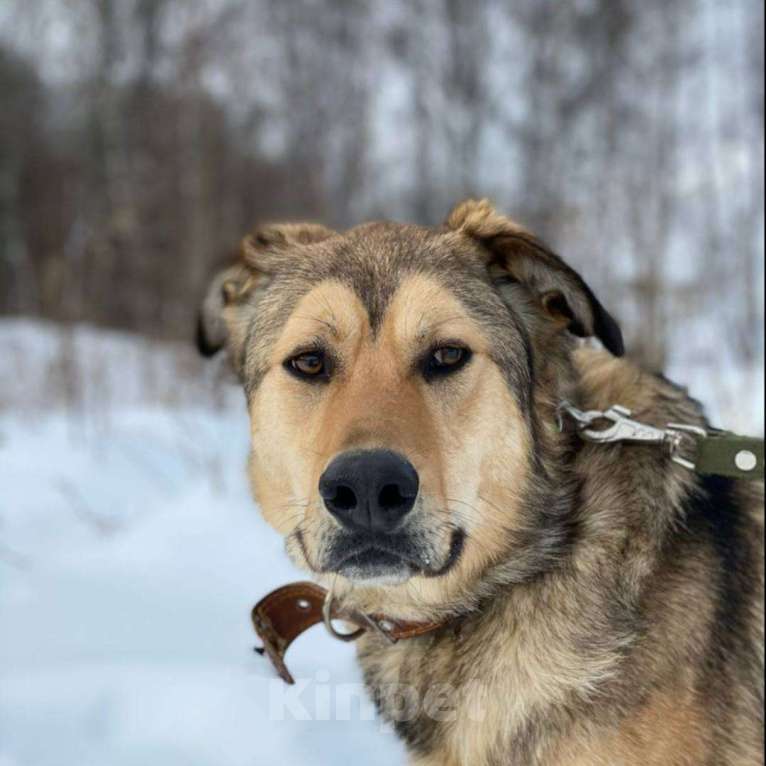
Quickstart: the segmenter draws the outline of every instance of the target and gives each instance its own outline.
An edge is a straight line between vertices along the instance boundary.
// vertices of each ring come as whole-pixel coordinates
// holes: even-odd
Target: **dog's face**
[[[362,588],[387,588],[420,603],[438,604],[454,597],[455,590],[517,546],[520,558],[529,558],[531,518],[522,509],[540,462],[535,447],[540,435],[533,404],[541,365],[534,355],[568,346],[567,333],[598,335],[616,352],[622,352],[619,330],[577,275],[514,223],[497,215],[486,203],[467,202],[455,209],[442,230],[372,223],[340,234],[315,226],[291,225],[264,230],[244,240],[240,261],[217,277],[203,309],[201,339],[208,352],[226,344],[248,394],[252,441],[249,469],[254,493],[267,521],[285,537],[291,558],[320,577],[330,575]]]

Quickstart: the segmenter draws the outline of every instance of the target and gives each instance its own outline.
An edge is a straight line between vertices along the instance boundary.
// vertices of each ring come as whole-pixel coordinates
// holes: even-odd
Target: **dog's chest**
[[[446,630],[436,636],[404,641],[392,647],[376,636],[365,637],[359,644],[359,656],[366,682],[383,718],[390,722],[415,755],[438,757],[441,764],[469,763],[473,766],[494,766],[493,758],[499,753],[511,754],[522,747],[525,753],[536,752],[544,743],[537,742],[532,722],[543,716],[554,716],[572,695],[588,694],[596,680],[613,670],[608,654],[597,663],[587,662],[572,650],[539,641],[538,630],[531,623],[514,629],[504,620],[495,619],[484,625],[457,632]]]
[[[446,631],[442,635],[401,642],[395,646],[389,646],[373,637],[364,640],[359,647],[359,654],[366,681],[382,717],[390,722],[415,755],[439,756],[441,763],[489,764],[488,753],[497,751],[499,744],[511,732],[522,726],[527,714],[525,698],[511,693],[515,672],[513,652],[500,653],[487,643],[487,637],[468,632],[462,634]]]

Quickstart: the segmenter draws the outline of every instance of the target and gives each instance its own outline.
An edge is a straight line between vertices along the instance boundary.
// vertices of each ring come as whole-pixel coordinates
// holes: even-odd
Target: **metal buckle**
[[[331,636],[341,641],[349,643],[356,641],[366,632],[368,628],[361,627],[354,631],[348,633],[344,633],[337,630],[333,624],[332,612],[334,601],[334,587],[335,583],[334,581],[329,589],[323,605],[322,613],[324,625]],[[398,642],[390,635],[373,619],[369,616],[363,613],[355,613],[354,617],[366,623],[370,628],[386,638],[392,645]]]
[[[560,404],[557,416],[560,430],[564,428],[563,415],[567,414],[575,421],[579,436],[589,442],[601,444],[620,442],[655,444],[661,444],[666,446],[673,461],[690,470],[695,470],[696,466],[693,462],[683,457],[679,453],[685,438],[707,438],[707,430],[698,426],[674,423],[668,423],[664,429],[632,419],[632,411],[620,405],[614,405],[605,411],[596,410],[582,411],[565,401]],[[602,420],[610,421],[611,425],[601,429],[593,428],[593,424]]]
[[[698,437],[705,440],[708,436],[708,432],[702,427],[693,425],[676,423],[668,423],[667,430],[669,438],[668,442],[670,450],[671,459],[676,463],[692,471],[696,471],[696,463],[682,457],[679,453],[684,438],[691,438]]]

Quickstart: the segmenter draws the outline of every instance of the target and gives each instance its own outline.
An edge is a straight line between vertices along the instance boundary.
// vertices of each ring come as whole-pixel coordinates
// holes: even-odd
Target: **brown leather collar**
[[[369,630],[375,630],[392,643],[429,634],[444,626],[445,622],[410,622],[390,619],[378,614],[370,615],[344,609],[338,606],[327,590],[311,582],[298,582],[281,587],[269,594],[256,604],[252,611],[252,621],[256,632],[264,646],[255,650],[268,657],[281,678],[291,686],[295,681],[285,665],[285,655],[291,644],[308,629],[324,621],[333,636],[341,640],[353,641]],[[347,634],[338,632],[331,622],[336,619],[354,625],[357,629]]]

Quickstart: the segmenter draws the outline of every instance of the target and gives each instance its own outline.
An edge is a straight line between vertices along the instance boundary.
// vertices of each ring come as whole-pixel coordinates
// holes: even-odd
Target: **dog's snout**
[[[403,456],[392,451],[379,449],[348,452],[340,455],[333,460],[322,475],[319,482],[319,491],[327,509],[346,527],[377,532],[389,532],[396,528],[402,520],[413,508],[419,490],[419,477],[413,465]]]

